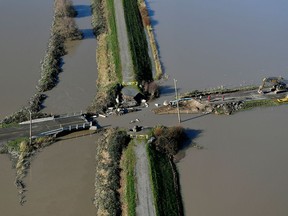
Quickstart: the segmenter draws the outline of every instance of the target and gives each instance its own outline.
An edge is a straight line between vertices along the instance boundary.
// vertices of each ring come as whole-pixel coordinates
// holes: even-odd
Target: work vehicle
[[[286,97],[279,99],[277,99],[277,102],[282,103],[287,103],[288,101],[288,95],[286,95]]]
[[[274,92],[276,94],[280,92],[282,92],[287,91],[287,87],[286,82],[282,77],[267,77],[269,78],[264,78],[262,81],[262,83],[259,87],[258,92],[260,94],[269,93],[262,90],[267,86],[271,86],[269,92]]]

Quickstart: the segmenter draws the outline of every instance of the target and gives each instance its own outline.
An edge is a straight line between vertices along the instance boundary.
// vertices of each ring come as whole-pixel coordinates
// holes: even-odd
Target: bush
[[[164,153],[171,157],[177,154],[180,149],[183,142],[187,139],[187,135],[185,134],[185,130],[180,126],[176,126],[168,128],[169,127],[160,126],[158,126],[154,128],[153,133],[156,138],[155,142],[153,144],[156,150],[162,153]]]

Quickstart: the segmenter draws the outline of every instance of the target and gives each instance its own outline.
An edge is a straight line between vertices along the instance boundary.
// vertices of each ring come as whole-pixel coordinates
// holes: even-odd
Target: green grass
[[[1,147],[0,152],[1,153],[2,153],[19,152],[20,148],[20,143],[23,141],[29,142],[29,138],[25,137],[21,137],[23,138],[18,138],[14,140],[10,141],[8,141],[5,145]]]
[[[175,216],[181,215],[183,213],[182,200],[180,199],[181,195],[179,190],[176,191],[175,188],[179,186],[174,184],[173,168],[170,164],[169,159],[165,154],[158,152],[149,146],[147,148],[148,155],[150,167],[150,172],[152,183],[152,187],[154,198],[154,203],[156,210],[156,215],[160,216],[164,215]]]
[[[123,168],[125,185],[126,185],[124,192],[125,196],[125,201],[127,204],[128,209],[127,212],[128,216],[135,216],[136,214],[136,198],[135,179],[135,170],[136,158],[134,150],[134,142],[130,142],[127,148],[124,152]]]
[[[0,124],[0,128],[8,128],[15,127],[19,127],[19,124],[15,122],[11,122],[13,123],[2,123]]]
[[[181,97],[194,97],[201,94],[202,95],[219,94],[233,93],[235,92],[244,91],[257,90],[258,88],[258,86],[245,86],[243,87],[238,87],[230,88],[220,87],[208,89],[200,90],[196,90],[182,94]]]
[[[120,83],[122,82],[121,59],[120,61],[120,52],[117,34],[117,30],[115,14],[114,1],[112,0],[107,0],[108,19],[108,24],[110,28],[109,36],[108,37],[109,43],[109,47],[112,52],[113,58],[114,61],[116,74],[118,78]]]
[[[123,0],[124,11],[129,41],[133,64],[136,80],[139,84],[143,80],[148,81],[153,80],[152,70],[150,58],[148,52],[148,46],[143,24],[141,16],[137,2],[137,0]]]
[[[240,110],[248,110],[252,109],[256,107],[263,107],[276,106],[281,104],[273,100],[269,99],[264,99],[266,100],[259,100],[245,101],[245,102]]]

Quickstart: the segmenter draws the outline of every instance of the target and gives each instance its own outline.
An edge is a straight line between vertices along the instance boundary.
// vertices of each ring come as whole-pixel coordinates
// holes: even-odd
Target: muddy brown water
[[[47,93],[48,97],[44,104],[45,108],[43,112],[58,114],[79,112],[82,111],[86,111],[86,109],[91,103],[93,98],[96,94],[97,65],[96,64],[96,40],[92,32],[91,19],[90,1],[86,0],[82,1],[78,0],[74,0],[73,4],[78,12],[78,15],[75,19],[79,28],[84,34],[84,39],[80,41],[74,41],[67,44],[67,48],[68,54],[64,56],[63,61],[64,59],[63,72],[59,76],[59,81],[60,81],[56,87]]]
[[[0,180],[0,205],[1,215],[10,216],[19,215],[23,216],[52,215],[66,216],[91,215],[97,215],[93,203],[94,194],[95,160],[96,142],[98,135],[82,137],[76,138],[58,142],[48,147],[34,158],[28,174],[24,181],[27,186],[26,197],[27,201],[23,207],[18,202],[18,197],[16,187],[14,186],[15,170],[11,170],[11,164],[6,155],[0,155],[0,171],[1,175]]]
[[[53,1],[41,0],[29,0],[25,1],[13,0],[1,0],[0,15],[0,29],[1,27],[0,41],[0,119],[20,109],[19,107],[27,105],[28,100],[35,93],[35,87],[40,76],[40,61],[43,57],[46,49],[50,33],[50,28],[52,20],[53,9]]]
[[[273,2],[268,0],[242,1],[238,0],[234,1],[224,0],[217,1],[197,0],[192,1],[188,0],[148,0],[162,59],[167,73],[170,77],[168,83],[173,84],[173,78],[177,78],[180,93],[190,89],[199,89],[221,86],[236,86],[248,84],[260,84],[260,80],[265,76],[279,75],[288,78],[287,69],[288,47],[288,30],[286,26],[288,2],[279,0]],[[194,141],[198,145],[205,146],[204,150],[187,149],[185,158],[178,164],[183,198],[186,215],[268,215],[288,215],[287,204],[288,199],[287,186],[288,172],[286,168],[288,152],[286,141],[287,127],[287,105],[282,107],[261,109],[240,113],[230,117],[222,116],[185,117],[183,126],[202,131]],[[167,94],[173,92],[173,87],[166,90]]]
[[[147,0],[153,20],[154,27],[159,45],[162,59],[167,73],[171,79],[176,78],[179,86],[182,90],[214,87],[223,85],[226,86],[245,84],[259,84],[263,77],[268,76],[282,76],[288,78],[288,65],[287,61],[288,55],[288,45],[287,41],[288,31],[286,25],[288,2],[281,0],[272,1],[268,0],[258,0],[248,1],[237,0],[233,1],[227,0],[214,1],[202,0],[182,0],[178,1],[170,0]]]
[[[68,215],[96,215],[93,200],[95,165],[95,143],[97,136],[78,138],[59,142],[47,148],[36,157],[32,162],[31,168],[25,180],[27,187],[26,196],[27,202],[23,207],[18,202],[18,197],[16,188],[14,184],[15,174],[7,155],[0,155],[0,207],[1,215],[9,216],[20,215]],[[35,87],[40,76],[39,70],[41,59],[44,55],[49,37],[53,11],[53,1],[40,1],[30,0],[24,2],[3,0],[1,4],[0,22],[1,32],[0,38],[1,58],[0,101],[1,99],[0,117],[2,118],[26,104],[35,91]],[[54,113],[62,113],[84,111],[95,95],[97,74],[96,57],[96,42],[93,36],[90,23],[91,18],[89,10],[90,1],[75,1],[76,9],[80,11],[77,23],[86,36],[84,40],[67,44],[69,54],[64,57],[65,64],[63,68],[64,72],[60,76],[60,84],[48,94],[49,98],[45,104],[46,108],[44,111]]]
[[[262,77],[268,75],[281,75],[287,78],[287,30],[286,26],[288,3],[280,0],[231,1],[225,0],[216,1],[162,0],[148,1],[154,21],[153,23],[166,71],[170,78],[165,85],[164,97],[154,103],[162,102],[166,99],[173,99],[173,78],[177,79],[180,92],[192,89],[213,87],[223,85],[258,84]],[[287,184],[288,172],[286,168],[288,147],[285,143],[287,131],[287,106],[282,106],[239,113],[233,116],[191,115],[183,115],[181,124],[185,127],[196,130],[190,135],[197,137],[192,141],[205,148],[202,150],[188,149],[185,156],[178,165],[186,215],[287,215]],[[79,209],[88,211],[85,215],[94,214],[91,205],[93,196],[94,170],[93,162],[94,152],[94,138],[85,138],[58,143],[48,148],[36,157],[32,164],[32,170],[27,177],[28,191],[27,195],[28,201],[23,208],[18,204],[16,188],[13,183],[14,174],[7,156],[0,155],[0,201],[0,209],[7,215],[43,215],[58,215],[70,215],[73,208],[80,216]],[[177,115],[155,116],[149,112],[154,102],[140,113],[134,113],[127,116],[98,119],[101,126],[112,126],[117,125],[129,128],[133,126],[130,121],[139,118],[141,122],[137,125],[152,126],[156,124],[177,125]],[[67,112],[82,109],[80,99],[70,99],[73,103],[65,101],[69,109],[59,106],[54,96],[63,97],[63,91],[51,93],[47,101],[47,112]],[[67,56],[64,67],[78,67],[77,52],[84,62],[90,52],[78,51],[85,47],[81,41],[81,45],[76,43],[70,54],[73,59],[69,64]],[[15,2],[6,0],[1,9],[1,27],[8,16]],[[9,80],[3,81],[1,69],[1,86],[6,86],[1,92],[1,102],[8,96],[7,89],[15,83],[15,73]],[[37,5],[43,7],[44,1],[31,1],[30,8],[27,1],[21,7],[32,13],[44,13],[40,10],[29,10]],[[38,77],[38,71],[36,71],[33,83],[26,84],[22,93],[30,97],[28,86],[32,94]],[[15,34],[1,36],[11,43],[11,50],[17,42],[23,47],[27,44],[19,42]],[[1,116],[17,108],[15,104],[1,104]],[[43,40],[43,51],[34,57],[36,68],[43,55],[49,34]],[[17,102],[24,103],[24,97],[18,88],[18,93],[13,95]],[[65,87],[64,81],[68,79],[68,74],[64,72],[59,77]],[[46,19],[48,27],[51,22],[52,13],[45,18],[42,15],[39,19]],[[8,58],[11,63],[17,52]],[[7,31],[17,31],[6,26]],[[16,66],[11,64],[4,69]],[[80,76],[77,69],[75,77]],[[64,93],[70,96],[76,93]],[[22,60],[22,53],[17,60]],[[1,42],[1,46],[9,46]],[[88,16],[84,14],[81,19]]]

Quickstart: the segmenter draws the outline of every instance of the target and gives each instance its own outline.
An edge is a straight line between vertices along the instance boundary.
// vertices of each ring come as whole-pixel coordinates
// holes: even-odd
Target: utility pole
[[[181,122],[179,107],[178,95],[177,88],[177,81],[178,80],[174,79],[175,94],[176,98],[177,110],[178,116],[178,120],[180,124]]]
[[[30,147],[32,144],[32,114],[30,110],[28,110],[30,115],[30,140],[29,138],[30,142]]]

